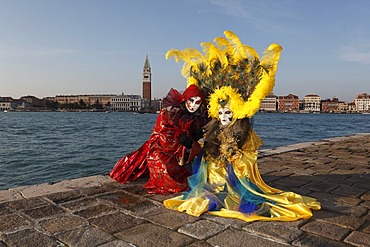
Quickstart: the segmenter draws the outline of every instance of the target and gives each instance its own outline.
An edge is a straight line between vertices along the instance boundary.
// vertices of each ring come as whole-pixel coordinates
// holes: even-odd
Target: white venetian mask
[[[230,124],[232,120],[233,114],[233,112],[229,109],[231,108],[225,107],[221,107],[218,112],[220,121],[223,126],[226,126]]]
[[[187,109],[190,113],[193,113],[198,110],[202,102],[201,99],[201,97],[197,96],[193,97],[189,98],[191,99],[186,100],[185,105]]]

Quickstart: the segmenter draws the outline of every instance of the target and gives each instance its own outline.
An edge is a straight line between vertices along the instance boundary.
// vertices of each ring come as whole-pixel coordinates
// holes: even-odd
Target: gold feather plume
[[[184,62],[181,74],[187,79],[190,75],[190,70],[199,71],[198,65],[204,58],[203,54],[197,50],[193,48],[187,48],[184,50],[179,50],[173,49],[169,50],[166,54],[166,59],[173,58],[175,58],[176,63],[177,62],[182,61]]]
[[[243,103],[238,106],[236,114],[236,118],[252,117],[260,106],[260,102],[272,91],[275,81],[275,75],[282,48],[277,44],[271,44],[265,52],[260,62],[258,54],[255,49],[242,43],[238,37],[232,31],[224,31],[225,37],[217,37],[211,42],[202,42],[203,53],[193,48],[187,48],[184,50],[177,50],[173,49],[167,52],[166,58],[175,58],[176,62],[183,61],[182,74],[188,80],[188,85],[195,84],[205,93],[207,98],[218,89],[223,88],[233,88],[240,96]]]
[[[227,39],[234,49],[233,50],[233,56],[236,61],[234,62],[238,62],[246,58],[246,53],[244,49],[244,46],[238,37],[231,31],[225,31],[224,34]]]

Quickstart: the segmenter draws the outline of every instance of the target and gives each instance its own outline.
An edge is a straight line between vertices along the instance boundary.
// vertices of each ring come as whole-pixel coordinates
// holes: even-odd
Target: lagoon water
[[[98,112],[10,112],[6,113],[0,112],[0,189],[7,189],[12,187],[49,182],[56,182],[61,180],[95,175],[108,174],[117,160],[137,148],[148,139],[158,114],[136,114],[125,112],[114,112],[110,113]],[[308,141],[314,141],[326,138],[349,135],[357,133],[370,133],[370,114],[292,114],[270,113],[257,113],[253,119],[253,126],[264,142],[262,149],[270,148]]]

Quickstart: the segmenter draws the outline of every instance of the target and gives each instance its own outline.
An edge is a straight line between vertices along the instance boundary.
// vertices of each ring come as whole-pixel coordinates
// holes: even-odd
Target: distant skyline
[[[252,1],[246,0],[185,0],[181,1],[163,0],[156,1],[144,0],[138,1],[120,0],[66,0],[62,1],[50,0],[0,0],[0,96],[9,96],[15,98],[27,95],[32,95],[41,98],[49,96],[77,94],[142,94],[142,76],[146,53],[148,54],[152,72],[152,98],[163,98],[172,87],[183,91],[187,84],[180,72],[182,64],[165,58],[166,53],[170,48],[181,49],[191,47],[201,50],[200,43],[222,36],[225,30],[231,30],[245,43],[255,48],[260,55],[270,43],[279,43],[283,48],[276,77],[275,95],[295,94],[301,98],[308,94],[317,94],[323,99],[335,97],[351,103],[357,94],[370,92],[370,1],[364,0],[347,1],[343,0],[283,0],[279,1],[271,0]]]

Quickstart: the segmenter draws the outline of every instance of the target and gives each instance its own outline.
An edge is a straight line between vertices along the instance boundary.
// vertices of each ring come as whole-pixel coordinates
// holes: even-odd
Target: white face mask
[[[231,108],[225,107],[221,107],[218,112],[220,121],[223,126],[226,126],[230,124],[232,120],[233,114],[233,112],[229,109]]]
[[[202,102],[201,99],[201,97],[197,96],[193,97],[189,98],[191,99],[186,100],[185,105],[187,109],[190,113],[193,113],[198,110]]]

